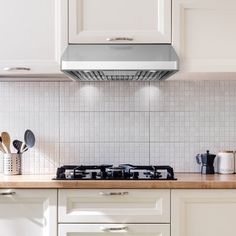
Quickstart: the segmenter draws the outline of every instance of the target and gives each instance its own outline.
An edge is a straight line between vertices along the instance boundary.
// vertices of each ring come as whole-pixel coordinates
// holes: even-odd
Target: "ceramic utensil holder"
[[[21,154],[9,153],[5,153],[3,159],[3,171],[4,175],[20,175],[21,173],[21,164],[22,156]]]

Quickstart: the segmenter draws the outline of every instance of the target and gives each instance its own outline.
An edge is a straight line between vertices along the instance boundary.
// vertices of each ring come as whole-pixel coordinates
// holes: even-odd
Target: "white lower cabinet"
[[[161,190],[129,189],[90,189],[86,190],[64,189],[59,191],[58,197],[59,207],[58,213],[59,215],[59,236],[91,236],[104,235],[109,236],[114,235],[141,236],[170,236],[170,190]]]
[[[31,236],[29,235],[38,236],[57,236],[57,194],[56,190],[18,190],[0,190],[0,236]]]
[[[59,236],[95,236],[102,235],[107,236],[116,235],[139,236],[170,236],[170,225],[168,224],[158,224],[160,225],[154,224],[127,224],[123,225],[117,224],[79,224],[65,224],[67,225],[62,224],[64,225],[59,225]]]
[[[170,190],[149,190],[141,189],[137,190],[125,189],[113,189],[93,190],[91,189],[87,190],[65,189],[63,190],[59,190],[59,222],[66,223],[143,223],[168,223],[170,220]]]
[[[200,190],[172,190],[171,199],[171,236],[214,236],[231,235],[235,235],[236,229],[236,190],[207,190],[204,189]]]

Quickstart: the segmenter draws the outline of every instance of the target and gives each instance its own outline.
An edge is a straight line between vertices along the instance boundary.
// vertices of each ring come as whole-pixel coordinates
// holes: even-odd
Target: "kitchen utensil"
[[[215,173],[214,168],[214,160],[216,156],[215,154],[210,154],[208,149],[207,152],[204,154],[197,154],[196,159],[197,162],[200,166],[201,164],[201,174],[213,174]]]
[[[217,155],[217,160],[216,158],[217,164],[217,172],[221,174],[233,174],[234,172],[234,151],[220,151]]]
[[[26,130],[24,138],[25,140],[25,144],[26,142],[27,147],[32,148],[35,144],[35,137],[34,133],[30,130]]]
[[[35,144],[35,137],[34,133],[30,130],[26,130],[24,136],[24,140],[25,144],[23,145],[22,145],[21,149],[21,153],[22,153],[28,150],[28,148],[32,148]]]
[[[2,132],[1,135],[2,141],[2,145],[3,143],[6,148],[7,150],[7,153],[11,153],[10,146],[11,141],[10,136],[7,132]]]
[[[26,143],[25,145],[22,141],[16,140],[14,140],[13,143],[13,145],[17,151],[18,154],[21,154],[21,148],[25,151],[29,150],[28,149],[26,145]]]
[[[18,140],[14,140],[13,143],[14,148],[17,150],[17,153],[20,153],[21,147],[23,143],[23,142]]]
[[[0,136],[0,151],[3,151],[1,152],[6,153],[6,150],[2,143],[2,138]]]

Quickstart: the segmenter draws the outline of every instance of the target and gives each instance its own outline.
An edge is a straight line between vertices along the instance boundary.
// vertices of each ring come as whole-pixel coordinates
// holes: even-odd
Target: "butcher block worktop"
[[[45,175],[32,175],[10,176],[6,176],[0,175],[0,189],[9,188],[35,188],[54,189],[67,188],[90,189],[104,189],[108,188],[131,189],[222,189],[236,189],[236,175],[205,175],[189,173],[177,173],[176,176],[179,179],[175,181],[141,181],[111,180],[100,181],[100,180],[95,181],[91,180],[80,180],[64,181],[52,180],[53,176]]]

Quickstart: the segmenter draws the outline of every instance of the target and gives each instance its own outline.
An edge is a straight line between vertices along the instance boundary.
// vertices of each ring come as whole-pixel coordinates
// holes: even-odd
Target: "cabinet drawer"
[[[101,223],[99,222],[108,223],[166,223],[170,222],[170,190],[129,190],[125,189],[87,190],[66,190],[59,190],[59,222],[70,223],[76,222],[81,223]]]
[[[64,225],[59,225],[59,236],[82,236],[86,234],[87,235],[92,236],[103,235],[110,236],[115,234],[116,235],[138,236],[170,236],[170,225],[166,224],[155,225],[147,224],[140,225],[136,224],[127,224],[123,225],[115,224],[110,225],[100,224],[92,224],[94,225],[86,224],[79,225],[77,224],[62,224]]]

